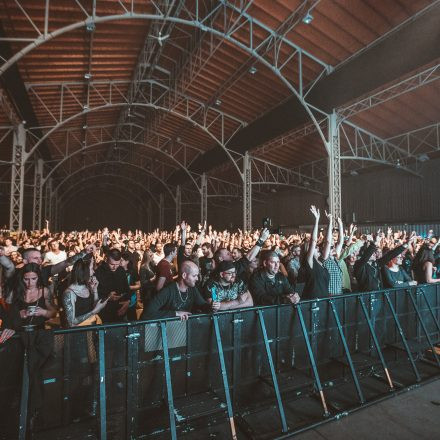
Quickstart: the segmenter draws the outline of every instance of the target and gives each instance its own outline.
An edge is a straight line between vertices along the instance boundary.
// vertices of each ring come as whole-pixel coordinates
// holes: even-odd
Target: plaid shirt
[[[329,296],[342,294],[342,280],[343,280],[341,267],[336,259],[332,257],[330,257],[323,261],[323,265],[328,271],[330,276],[329,283],[329,289]]]

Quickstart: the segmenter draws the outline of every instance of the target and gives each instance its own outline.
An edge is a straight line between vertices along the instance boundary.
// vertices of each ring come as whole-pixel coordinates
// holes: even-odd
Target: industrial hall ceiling
[[[325,194],[328,190],[327,164],[329,123],[332,115],[338,123],[342,173],[354,175],[379,167],[391,166],[418,175],[421,163],[436,156],[439,150],[440,79],[440,1],[412,0],[251,0],[247,1],[205,0],[0,0],[0,183],[10,188],[14,134],[21,125],[26,133],[25,188],[32,186],[37,160],[42,159],[44,185],[50,183],[61,203],[72,199],[83,190],[92,193],[107,183],[122,193],[130,186],[142,198],[152,198],[156,203],[161,192],[169,204],[175,203],[177,187],[181,188],[182,203],[198,203],[204,181],[212,203],[222,207],[222,196],[241,197],[244,161],[250,161],[254,199],[262,198],[275,187],[294,187]]]

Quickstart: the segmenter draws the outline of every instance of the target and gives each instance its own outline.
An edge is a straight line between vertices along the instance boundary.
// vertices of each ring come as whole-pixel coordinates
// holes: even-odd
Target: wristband
[[[262,247],[264,243],[264,242],[261,238],[257,240],[256,245],[260,247]]]

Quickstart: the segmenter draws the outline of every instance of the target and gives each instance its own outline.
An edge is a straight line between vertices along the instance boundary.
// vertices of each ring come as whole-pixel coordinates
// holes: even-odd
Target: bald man
[[[191,261],[184,261],[180,267],[178,280],[167,285],[157,294],[154,297],[144,311],[141,318],[146,320],[179,317],[182,321],[187,319],[193,313],[199,311],[204,312],[208,312],[214,308],[218,308],[217,304],[211,307],[202,297],[196,285],[199,275],[199,269],[197,265]]]

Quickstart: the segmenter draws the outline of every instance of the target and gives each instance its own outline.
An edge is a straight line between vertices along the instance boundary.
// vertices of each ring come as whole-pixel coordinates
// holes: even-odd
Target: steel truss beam
[[[297,172],[297,171],[285,168],[262,159],[251,156],[249,156],[252,172],[252,185],[262,187],[272,185],[286,186],[295,187],[323,194],[322,188],[323,184],[322,180],[311,175],[303,175],[301,171]]]
[[[77,162],[80,155],[84,155],[98,146],[110,144],[116,151],[121,145],[126,148],[130,145],[148,149],[160,153],[159,157],[164,157],[164,160],[159,161],[166,167],[170,167],[173,171],[176,167],[182,168],[188,175],[194,184],[198,186],[193,174],[188,169],[191,164],[203,151],[179,141],[174,141],[170,138],[166,136],[158,134],[147,143],[143,128],[134,124],[127,124],[124,130],[120,131],[121,138],[115,138],[111,130],[115,125],[90,126],[84,130],[75,128],[66,129],[60,131],[64,137],[64,148],[62,156],[55,158],[56,162],[52,163],[52,167],[47,176],[49,177],[61,166],[74,157]],[[142,152],[133,150],[132,155],[142,155]],[[147,156],[140,160],[142,164],[147,160]],[[83,138],[83,130],[86,134]],[[112,152],[107,158],[111,158]]]
[[[35,230],[41,230],[42,226],[42,215],[43,193],[42,189],[43,169],[43,159],[38,159],[35,165],[34,188],[33,206],[32,229]]]
[[[225,147],[229,140],[245,123],[237,118],[227,114],[216,108],[209,108],[194,98],[178,95],[180,96],[165,101],[161,98],[168,90],[167,86],[155,80],[142,81],[145,86],[137,102],[130,102],[124,93],[129,81],[98,81],[89,83],[88,101],[83,103],[83,83],[35,84],[27,84],[28,93],[34,96],[46,113],[48,120],[52,122],[42,127],[31,127],[29,130],[36,142],[28,154],[32,154],[45,139],[67,123],[91,112],[117,107],[126,107],[131,109],[138,107],[152,108],[173,114],[178,117],[189,121],[206,133],[216,142],[225,148],[226,153],[230,156],[229,152]],[[56,111],[51,110],[45,103],[40,90],[55,87],[59,95],[59,100],[56,104]],[[35,134],[36,129],[45,132],[40,139]],[[74,104],[69,101],[69,106],[66,110],[65,100],[73,100]],[[173,101],[180,99],[177,105]],[[51,104],[53,109],[55,104]],[[60,149],[59,154],[63,154]]]
[[[22,7],[21,9],[26,18],[37,33],[35,38],[25,37],[21,40],[30,43],[3,64],[0,69],[0,75],[8,68],[32,50],[55,37],[82,27],[94,29],[97,24],[109,21],[137,19],[170,21],[198,28],[204,32],[210,32],[214,36],[231,43],[241,49],[272,70],[300,101],[311,118],[316,124],[315,110],[305,101],[302,75],[305,64],[312,70],[320,72],[317,77],[321,77],[323,73],[330,73],[332,67],[253,17],[246,13],[246,8],[241,9],[227,1],[221,0],[213,10],[206,9],[204,0],[196,0],[189,5],[185,2],[183,9],[178,17],[172,15],[168,9],[172,3],[166,2],[160,7],[154,3],[147,5],[141,0],[131,0],[130,10],[120,2],[121,10],[111,15],[97,15],[96,11],[100,11],[101,2],[97,0],[90,12],[85,9],[77,1],[75,6],[79,6],[79,10],[85,15],[85,19],[59,29],[56,28],[56,23],[51,24],[54,29],[51,33],[42,32]],[[48,12],[43,18],[49,27],[50,18]],[[325,141],[325,134],[318,128],[321,138]],[[89,103],[78,102],[82,108]],[[146,8],[154,6],[153,10],[146,12]],[[227,144],[223,138],[222,147]],[[46,7],[47,13],[49,7],[46,1]],[[19,0],[15,2],[20,5]]]
[[[329,205],[331,214],[333,215],[335,219],[342,218],[341,187],[341,166],[340,143],[340,139],[339,122],[337,114],[334,111],[330,118],[329,125],[329,149],[330,153],[328,159],[329,185]]]
[[[0,108],[7,119],[11,125],[10,129],[17,126],[22,122],[17,113],[14,107],[11,103],[5,91],[0,87]],[[6,128],[5,126],[1,128]]]
[[[364,97],[349,105],[341,107],[337,110],[338,115],[343,119],[347,119],[363,111],[368,110],[376,106],[384,103],[404,94],[415,90],[420,87],[440,79],[440,64],[436,64],[410,77],[377,92]]]
[[[10,210],[10,214],[9,229],[13,231],[21,231],[23,224],[23,201],[24,193],[25,171],[25,163],[27,156],[25,151],[26,145],[26,132],[23,124],[19,124],[14,132],[13,137],[12,165],[11,172]]]
[[[54,196],[53,185],[53,180],[51,177],[46,183],[44,187],[45,195],[44,212],[45,216],[45,220],[48,220],[51,224],[52,218],[52,214],[55,209],[53,209],[56,201]]]

